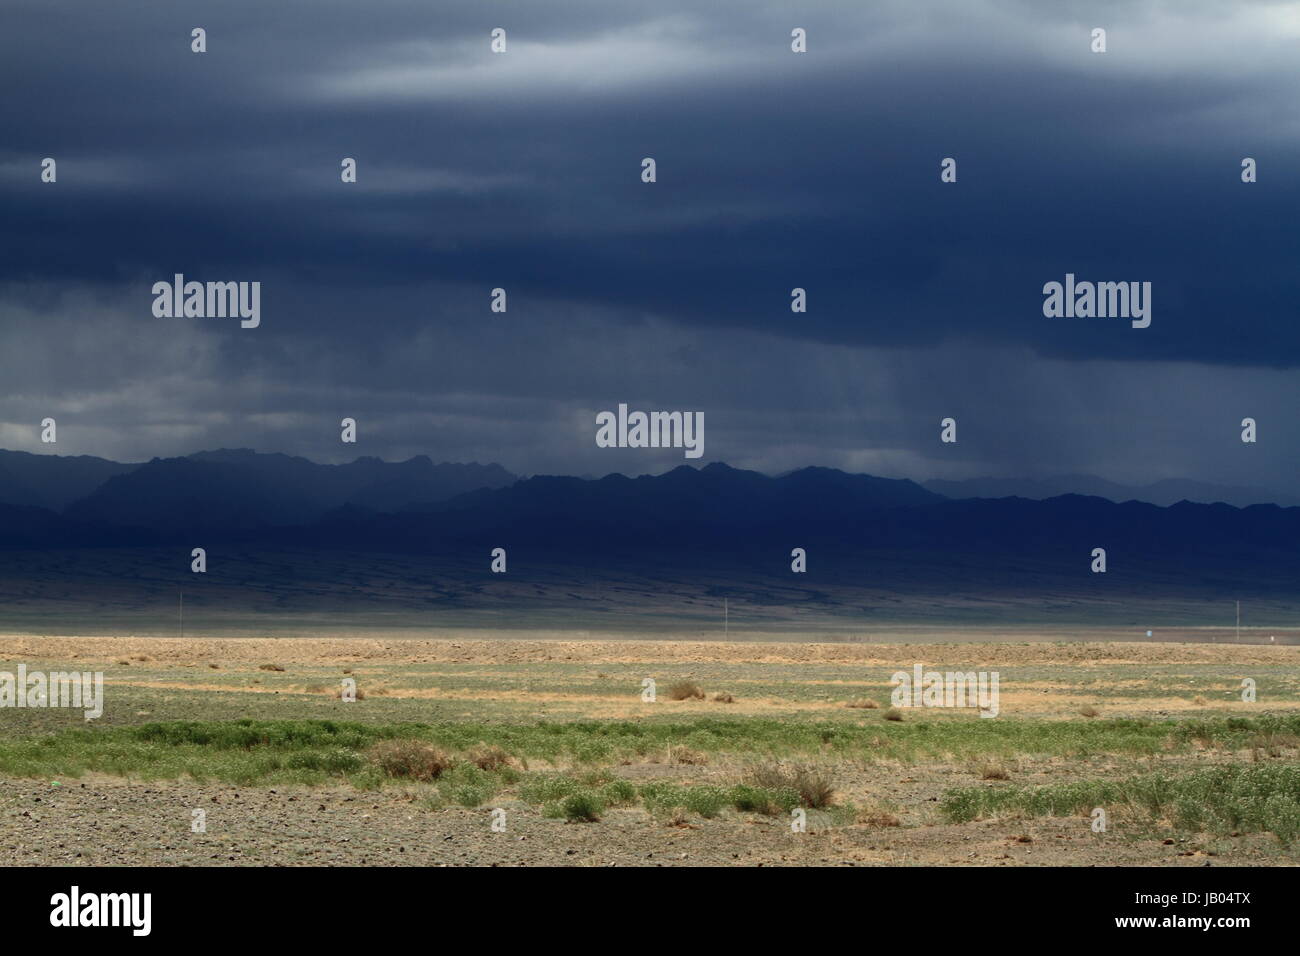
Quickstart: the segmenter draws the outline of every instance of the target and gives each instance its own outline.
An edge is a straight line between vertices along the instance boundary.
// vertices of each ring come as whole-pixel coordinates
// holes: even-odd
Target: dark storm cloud
[[[7,89],[0,169],[7,339],[37,361],[7,357],[3,423],[27,422],[27,404],[78,401],[95,412],[95,451],[127,457],[232,443],[337,457],[301,434],[338,420],[340,404],[368,417],[372,453],[496,459],[522,471],[670,467],[596,454],[585,415],[623,400],[712,409],[709,455],[771,468],[816,462],[900,473],[1083,470],[1157,477],[1236,468],[1205,442],[1169,440],[1158,455],[1135,452],[1132,415],[1166,422],[1165,439],[1207,411],[1191,393],[1199,380],[1271,414],[1278,440],[1297,391],[1274,371],[1300,365],[1296,252],[1299,14],[1291,3],[443,3],[235,2],[217,5],[8,3],[0,14],[0,75]],[[262,280],[264,320],[258,330],[151,317],[149,285],[180,271],[190,278]],[[1064,276],[1154,283],[1153,324],[1043,318],[1041,286]],[[938,414],[976,421],[957,453],[932,447]],[[1296,456],[1275,444],[1261,456],[1272,484]],[[488,314],[488,290],[509,290],[509,314]],[[56,187],[37,181],[42,156],[60,160]],[[339,183],[341,157],[359,159],[359,184]],[[810,53],[789,53],[791,27],[808,28]],[[1241,157],[1259,159],[1260,183],[1239,182]],[[938,161],[957,157],[959,183],[939,183]],[[808,289],[808,315],[789,313],[791,287]],[[1109,53],[1088,52],[1091,27],[1108,29]],[[658,160],[658,184],[638,181],[642,156]],[[509,53],[489,53],[489,31],[507,29]],[[208,30],[209,53],[189,52],[193,26]]]

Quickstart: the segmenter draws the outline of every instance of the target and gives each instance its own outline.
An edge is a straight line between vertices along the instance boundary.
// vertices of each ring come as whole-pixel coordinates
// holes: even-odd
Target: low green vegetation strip
[[[1165,821],[1182,830],[1222,834],[1234,832],[1271,832],[1287,845],[1300,836],[1300,765],[1265,764],[1216,767],[1172,777],[1153,774],[1118,780],[1096,780],[1031,788],[1009,787],[968,787],[947,791],[941,803],[942,812],[955,823],[1003,813],[1014,813],[1030,816],[1064,816],[1090,813],[1095,808],[1128,813],[1155,826]]]
[[[554,773],[533,775],[519,787],[519,796],[527,802],[542,805],[544,815],[594,823],[609,808],[640,805],[657,817],[679,818],[694,814],[710,820],[728,809],[771,816],[789,814],[796,806],[825,812],[835,823],[855,819],[858,809],[850,804],[837,803],[831,777],[826,771],[814,768],[775,764],[749,768],[743,782],[725,786],[713,784],[684,785],[660,780],[638,787],[606,770],[587,771],[578,775]]]
[[[727,754],[749,759],[848,758],[910,761],[1022,755],[1072,756],[1167,753],[1199,744],[1236,749],[1300,735],[1300,715],[1195,720],[1025,721],[993,719],[923,722],[909,716],[900,723],[871,717],[858,724],[711,718],[677,721],[589,721],[516,724],[449,722],[434,724],[367,724],[322,720],[177,721],[126,727],[87,727],[47,734],[0,739],[0,776],[75,776],[91,771],[144,779],[211,779],[243,784],[295,782],[316,783],[346,777],[370,786],[387,775],[371,756],[381,741],[416,740],[455,755],[490,747],[523,766],[539,761],[572,766],[599,766],[672,754],[682,763],[697,755]]]

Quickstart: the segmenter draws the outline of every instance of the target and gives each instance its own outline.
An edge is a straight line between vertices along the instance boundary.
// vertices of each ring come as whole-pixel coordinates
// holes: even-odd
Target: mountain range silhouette
[[[222,450],[135,464],[0,451],[0,568],[10,580],[3,595],[15,607],[63,606],[92,589],[105,606],[176,588],[201,595],[220,585],[228,607],[255,590],[259,601],[295,600],[303,608],[342,598],[337,581],[353,567],[374,567],[374,585],[354,584],[351,593],[381,607],[400,599],[424,607],[495,606],[512,587],[506,607],[531,608],[518,589],[532,588],[556,614],[567,614],[568,601],[592,614],[599,609],[582,584],[599,578],[600,601],[622,588],[670,604],[675,593],[703,603],[728,593],[774,609],[805,604],[847,614],[881,614],[897,601],[919,615],[928,607],[977,615],[1059,607],[1106,615],[1138,602],[1151,609],[1177,605],[1181,620],[1194,620],[1200,603],[1246,598],[1291,613],[1300,595],[1300,508],[1182,501],[1167,506],[1074,494],[1046,497],[950,498],[914,482],[811,467],[774,477],[717,463],[637,477],[514,476],[497,464],[436,464],[423,456],[392,464],[366,457],[340,466],[245,450]],[[214,574],[189,574],[189,551],[206,548]],[[508,575],[489,574],[489,553],[500,546],[510,554]],[[794,548],[806,549],[807,574],[790,570]],[[1107,573],[1090,571],[1095,548],[1106,549]]]

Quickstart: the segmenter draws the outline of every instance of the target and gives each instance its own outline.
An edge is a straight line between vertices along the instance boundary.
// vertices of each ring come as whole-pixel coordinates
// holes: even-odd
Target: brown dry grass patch
[[[667,752],[668,756],[667,763],[671,765],[679,765],[700,766],[708,764],[709,758],[707,753],[684,746],[670,746]]]
[[[397,739],[377,742],[369,751],[370,759],[389,777],[426,781],[435,780],[454,765],[454,761],[446,752],[437,747],[422,741]]]
[[[495,771],[510,765],[511,759],[509,754],[499,746],[480,743],[469,751],[468,758],[474,765],[485,771]]]
[[[668,686],[668,695],[671,700],[678,701],[692,699],[705,700],[705,693],[696,682],[689,680],[678,680]]]
[[[854,819],[857,824],[873,828],[885,828],[898,827],[902,825],[900,818],[885,808],[877,806],[865,806],[858,809]]]

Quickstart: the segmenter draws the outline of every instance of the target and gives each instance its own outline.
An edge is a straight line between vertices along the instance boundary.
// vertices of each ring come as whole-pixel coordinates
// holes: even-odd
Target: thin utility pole
[[[184,634],[183,602],[183,592],[180,592],[179,601],[180,636],[183,640]]]

